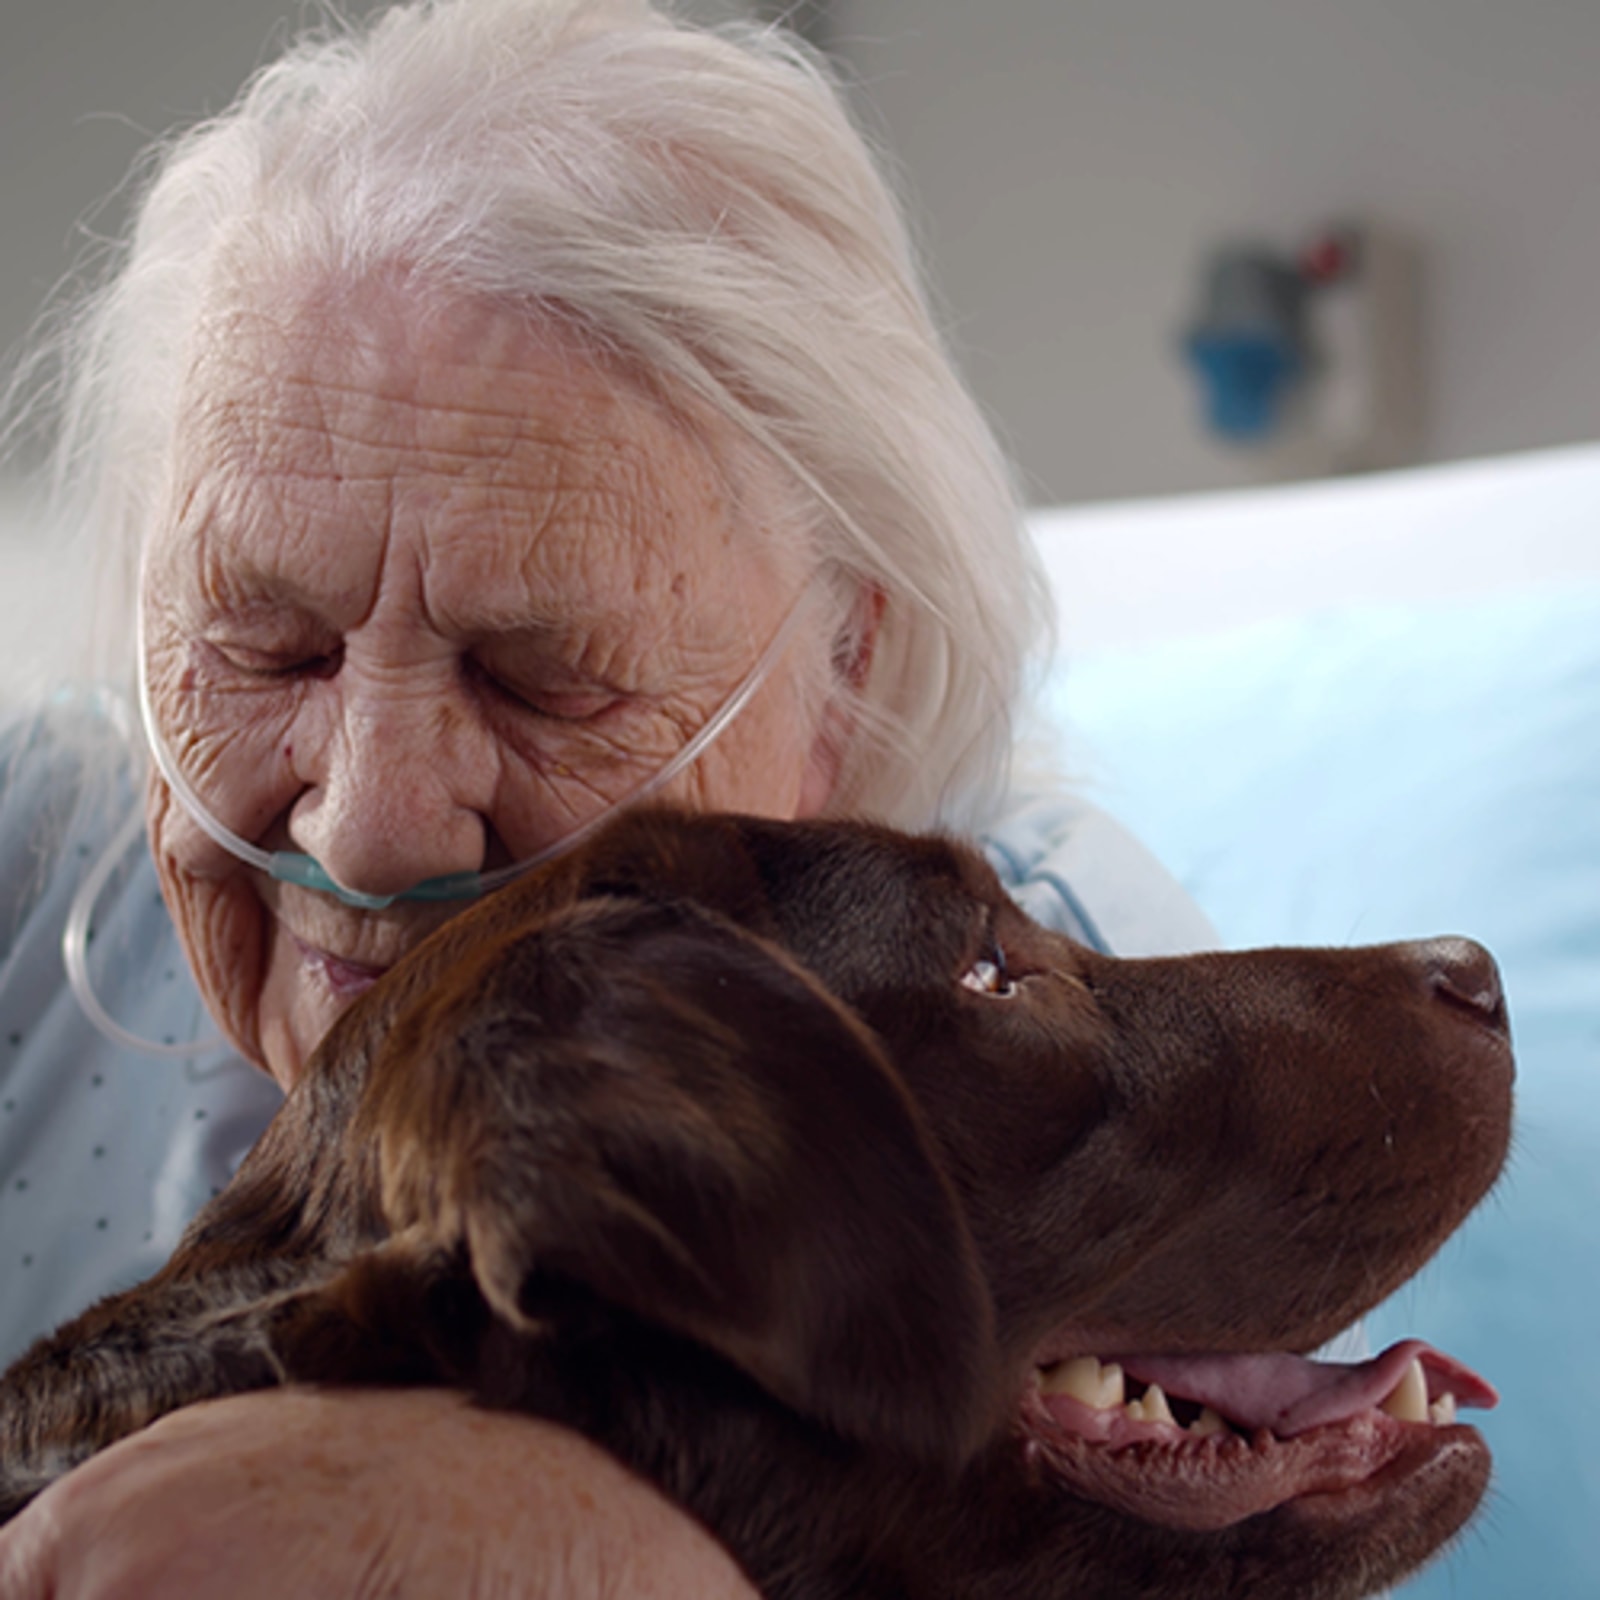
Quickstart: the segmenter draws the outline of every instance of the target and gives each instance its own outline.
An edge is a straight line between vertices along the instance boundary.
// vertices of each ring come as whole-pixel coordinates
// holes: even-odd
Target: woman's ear
[[[832,663],[836,678],[855,694],[864,691],[873,661],[880,626],[887,602],[886,590],[874,583],[863,583],[846,625],[835,641]]]
[[[849,614],[835,638],[830,656],[829,695],[818,722],[803,779],[797,816],[819,816],[828,808],[858,729],[858,701],[869,680],[887,599],[885,589],[874,583],[863,583]]]

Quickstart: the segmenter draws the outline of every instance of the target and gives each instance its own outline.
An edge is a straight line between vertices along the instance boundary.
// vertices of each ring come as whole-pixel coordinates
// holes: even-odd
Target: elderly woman
[[[154,1266],[257,1133],[339,1011],[445,917],[642,793],[781,817],[854,813],[979,829],[1029,908],[1085,939],[1131,951],[1192,945],[1205,928],[1157,867],[1096,813],[1015,792],[1012,712],[1045,609],[1003,461],[939,345],[896,207],[818,62],[779,33],[689,31],[628,0],[422,0],[294,47],[222,116],[173,144],[154,169],[125,258],[68,332],[59,476],[101,582],[96,692],[66,693],[0,735],[0,1308],[0,1354]],[[703,1533],[583,1442],[532,1420],[474,1413],[447,1394],[277,1393],[195,1407],[100,1457],[49,1492],[0,1539],[0,1594],[739,1594],[743,1580]]]

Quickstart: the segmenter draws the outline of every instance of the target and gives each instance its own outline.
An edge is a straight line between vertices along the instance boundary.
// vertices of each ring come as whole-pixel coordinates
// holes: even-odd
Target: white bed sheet
[[[1600,446],[1583,446],[1389,474],[1229,493],[1034,511],[1029,521],[1056,594],[1062,645],[1079,653],[1224,630],[1268,618],[1364,602],[1436,599],[1600,573]]]

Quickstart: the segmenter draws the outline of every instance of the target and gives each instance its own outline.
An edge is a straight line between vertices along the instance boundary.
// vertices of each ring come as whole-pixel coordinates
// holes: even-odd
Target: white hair
[[[65,340],[56,475],[90,541],[100,581],[97,672],[125,684],[131,675],[138,557],[154,513],[199,309],[226,287],[361,276],[397,266],[446,291],[497,297],[559,319],[672,392],[717,411],[779,467],[800,512],[779,521],[811,541],[810,559],[841,577],[841,593],[881,592],[885,606],[838,806],[911,826],[981,821],[1005,784],[1022,673],[1048,622],[1043,587],[1004,457],[941,344],[901,212],[825,65],[801,43],[775,27],[688,28],[637,0],[411,0],[358,25],[326,21],[256,76],[226,112],[176,139],[154,158],[132,231],[112,274],[72,320]]]

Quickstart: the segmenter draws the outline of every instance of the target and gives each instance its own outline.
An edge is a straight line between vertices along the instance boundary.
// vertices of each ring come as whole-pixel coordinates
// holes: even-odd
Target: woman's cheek
[[[204,1001],[226,1036],[248,1060],[266,1066],[259,1025],[260,1003],[267,944],[267,913],[256,891],[251,870],[211,846],[179,806],[165,782],[153,771],[148,784],[146,805],[149,839],[163,896]],[[198,857],[205,867],[196,871]]]
[[[696,764],[692,780],[691,803],[700,809],[741,811],[784,819],[810,814],[822,808],[831,777],[818,786],[813,780],[814,757],[825,728],[824,717],[796,674],[782,671],[776,672]]]
[[[152,732],[201,802],[231,830],[254,842],[291,804],[299,788],[293,758],[297,731],[305,713],[303,697],[296,686],[251,681],[221,663],[204,645],[185,636],[172,619],[158,613],[152,620],[146,663]]]

